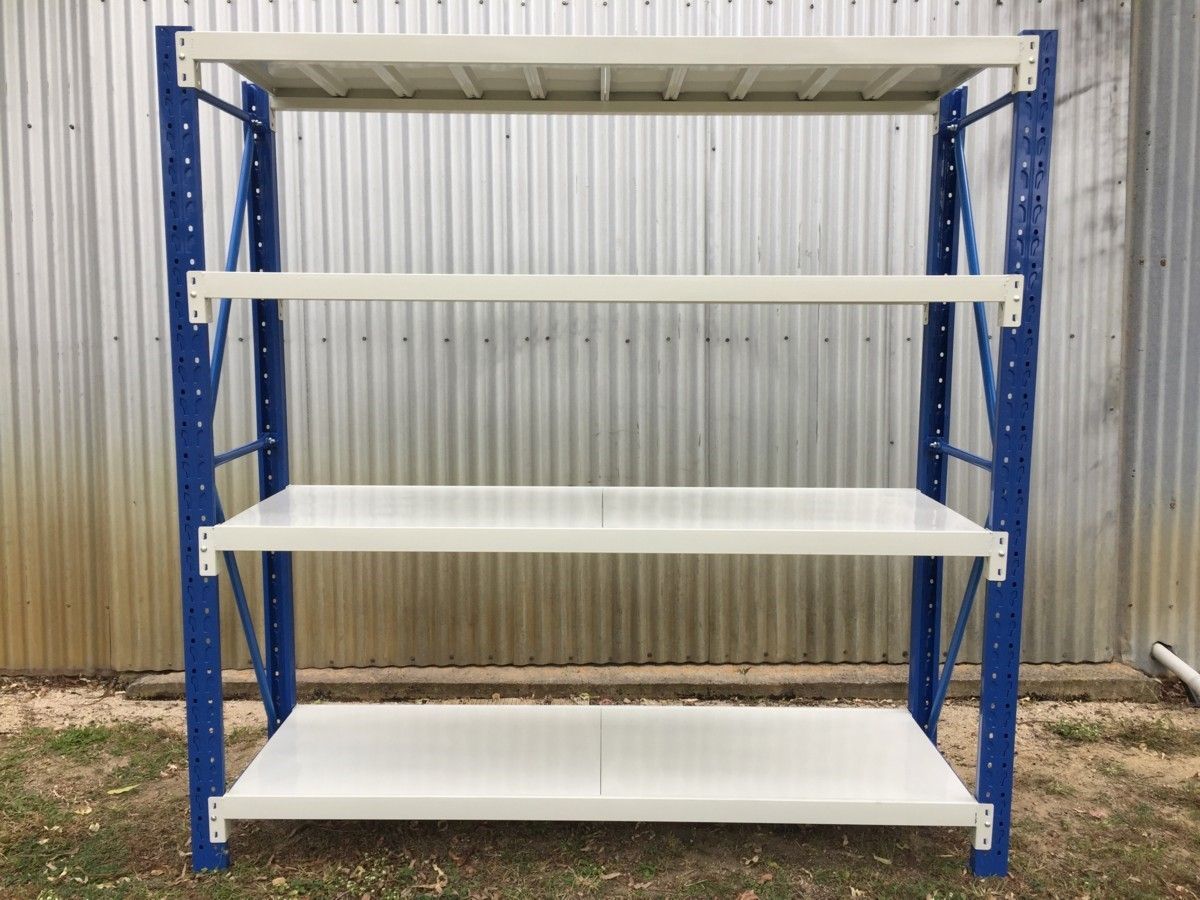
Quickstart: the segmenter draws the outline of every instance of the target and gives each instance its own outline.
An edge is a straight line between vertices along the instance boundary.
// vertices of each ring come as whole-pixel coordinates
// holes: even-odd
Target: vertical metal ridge
[[[1200,373],[1195,350],[1200,340],[1200,317],[1192,309],[1200,268],[1196,255],[1197,225],[1194,201],[1200,180],[1195,161],[1200,138],[1200,71],[1194,62],[1200,46],[1200,30],[1192,10],[1181,3],[1138,5],[1135,9],[1130,135],[1128,259],[1124,405],[1129,414],[1124,423],[1122,481],[1122,573],[1118,624],[1123,638],[1122,654],[1140,667],[1150,667],[1149,650],[1155,640],[1172,645],[1178,655],[1193,662],[1200,654],[1200,617],[1195,602],[1200,581],[1200,490],[1197,475],[1200,470],[1200,415],[1191,399]]]

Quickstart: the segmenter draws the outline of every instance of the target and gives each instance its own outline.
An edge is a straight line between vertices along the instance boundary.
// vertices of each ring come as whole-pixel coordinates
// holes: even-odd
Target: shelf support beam
[[[814,100],[817,96],[832,80],[838,73],[840,67],[830,66],[816,71],[805,80],[797,91],[798,99],[806,101]]]
[[[540,67],[536,66],[524,66],[522,69],[531,99],[540,100],[545,99],[546,92],[542,81]]]
[[[743,100],[761,72],[761,67],[755,66],[751,66],[742,69],[735,84],[728,93],[729,99],[736,101]]]
[[[1003,581],[988,583],[985,602],[976,798],[995,807],[991,848],[974,850],[971,867],[977,876],[1003,876],[1008,871],[1019,668],[1039,330],[1047,220],[1057,53],[1057,31],[1022,31],[1036,46],[1036,88],[1020,93],[1014,104],[1004,271],[1025,276],[1021,326],[1001,328],[998,426],[994,443],[991,523],[1009,534],[1007,577]]]
[[[483,95],[482,91],[476,83],[468,66],[462,65],[450,65],[449,70],[467,99],[481,99]]]
[[[325,67],[315,64],[305,64],[296,66],[301,72],[331,97],[345,97],[348,93],[348,87]]]
[[[687,67],[681,66],[676,66],[671,72],[666,86],[663,92],[663,99],[667,101],[673,101],[678,99],[687,75]]]
[[[915,67],[909,66],[895,68],[886,71],[863,90],[862,95],[863,100],[876,100],[881,99],[899,83],[911,73]]]
[[[383,64],[377,64],[370,67],[372,71],[398,98],[410,98],[414,96],[415,91],[401,76],[396,67]]]
[[[952,304],[929,304],[923,331],[916,488],[939,503],[945,503],[948,455],[929,451],[929,443],[949,439],[955,310]],[[918,557],[914,558],[911,606],[908,699],[909,710],[919,725],[937,742],[930,718],[940,655],[943,560],[938,557]],[[940,103],[939,124],[933,139],[926,270],[929,275],[950,276],[957,271],[958,226],[960,218],[959,196],[955,185],[953,133],[946,127],[960,119],[966,108],[967,90],[959,88],[944,97]]]
[[[284,326],[277,299],[258,299],[252,302],[255,373],[255,400],[257,433],[269,442],[259,451],[259,499],[265,499],[283,490],[290,483],[284,339]],[[265,656],[275,717],[268,725],[270,735],[285,721],[296,705],[296,670],[291,553],[267,552],[262,554]],[[277,272],[280,268],[280,224],[275,132],[260,129],[255,135],[248,206],[249,232],[249,269],[254,272]],[[252,114],[260,115],[270,107],[268,93],[254,84],[243,84],[243,106]]]
[[[155,30],[168,295],[172,361],[185,685],[192,867],[197,870],[228,869],[229,857],[225,843],[210,841],[208,824],[210,798],[224,795],[225,779],[218,588],[216,578],[200,576],[196,568],[199,527],[216,523],[215,465],[210,413],[211,371],[207,325],[191,323],[188,310],[188,270],[204,264],[204,237],[198,99],[195,90],[177,85],[176,37],[192,29],[167,26]]]

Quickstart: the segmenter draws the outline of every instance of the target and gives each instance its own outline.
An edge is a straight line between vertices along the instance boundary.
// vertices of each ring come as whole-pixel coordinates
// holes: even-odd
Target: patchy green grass
[[[1050,733],[1066,741],[1081,744],[1095,744],[1103,742],[1110,742],[1130,747],[1137,747],[1168,755],[1200,752],[1200,729],[1186,728],[1179,726],[1168,716],[1159,716],[1144,718],[1123,718],[1108,721],[1066,718],[1049,723],[1046,727]]]
[[[1167,755],[1200,752],[1200,729],[1183,728],[1175,724],[1173,720],[1165,716],[1161,716],[1147,720],[1128,719],[1117,722],[1111,730],[1112,739],[1124,745],[1140,747]]]
[[[246,822],[234,826],[232,871],[201,876],[191,874],[185,816],[187,786],[184,741],[174,732],[120,723],[54,730],[34,728],[0,739],[0,898],[313,898],[317,900],[416,898],[690,897],[771,900],[794,897],[974,898],[998,896],[1184,897],[1200,895],[1200,775],[1200,750],[1193,730],[1166,717],[1150,715],[1090,720],[1076,716],[1024,729],[1033,739],[1018,770],[1012,877],[1006,882],[976,880],[965,871],[969,839],[965,830],[596,823],[334,823]],[[239,727],[228,734],[231,772],[239,771],[263,739],[259,729]]]
[[[1104,737],[1104,728],[1100,722],[1070,719],[1063,719],[1050,723],[1047,727],[1050,732],[1060,738],[1076,743],[1095,743],[1101,741]]]

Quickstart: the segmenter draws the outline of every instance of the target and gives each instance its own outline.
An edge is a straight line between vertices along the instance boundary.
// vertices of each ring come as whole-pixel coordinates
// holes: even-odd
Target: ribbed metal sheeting
[[[1196,396],[1200,383],[1200,320],[1196,295],[1200,282],[1200,257],[1197,253],[1197,204],[1200,193],[1197,153],[1200,143],[1200,99],[1197,60],[1200,49],[1200,23],[1194,3],[1137,4],[1134,32],[1131,141],[1126,392],[1123,529],[1129,536],[1122,558],[1121,601],[1118,606],[1125,656],[1147,667],[1151,644],[1159,640],[1174,646],[1175,652],[1195,666],[1200,654],[1200,402]]]
[[[759,2],[628,3],[206,2],[3,5],[4,94],[0,200],[6,219],[2,335],[8,377],[0,380],[0,553],[0,668],[27,670],[157,669],[180,665],[173,456],[151,26],[171,21],[211,29],[528,33],[739,34],[1011,34],[1026,26],[1062,29],[1025,646],[1029,660],[1106,660],[1114,654],[1120,411],[1118,402],[1130,15],[1125,3]],[[901,486],[913,483],[920,310],[604,306],[313,304],[287,311],[294,480],[306,482]],[[283,114],[279,121],[286,268],[339,270],[785,274],[920,273],[924,266],[929,119],[616,119]],[[302,665],[723,661],[901,661],[907,646],[909,560],[851,559],[373,556],[296,556],[299,658]],[[986,268],[1001,264],[1008,129],[1004,116],[972,131],[970,153]],[[240,149],[239,128],[204,112],[209,266],[220,265]],[[217,424],[220,447],[251,437],[248,310],[238,306]],[[955,441],[984,450],[985,431],[969,327],[960,333]],[[955,462],[952,503],[981,521],[986,501],[984,478]],[[254,479],[248,459],[221,473],[227,510],[253,502]],[[245,662],[231,609],[225,606],[227,660]],[[978,102],[1006,89],[995,77],[971,84]],[[210,87],[236,99],[235,79],[223,74]]]

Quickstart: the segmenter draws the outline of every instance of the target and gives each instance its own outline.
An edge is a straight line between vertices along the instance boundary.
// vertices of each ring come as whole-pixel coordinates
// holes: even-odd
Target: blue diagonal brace
[[[955,164],[965,247],[967,254],[968,270],[970,275],[979,275],[981,270],[965,152],[965,132],[959,129],[954,138]],[[980,368],[990,433],[994,435],[996,424],[996,390],[994,370],[991,353],[985,305],[981,302],[974,302],[973,309]]]

